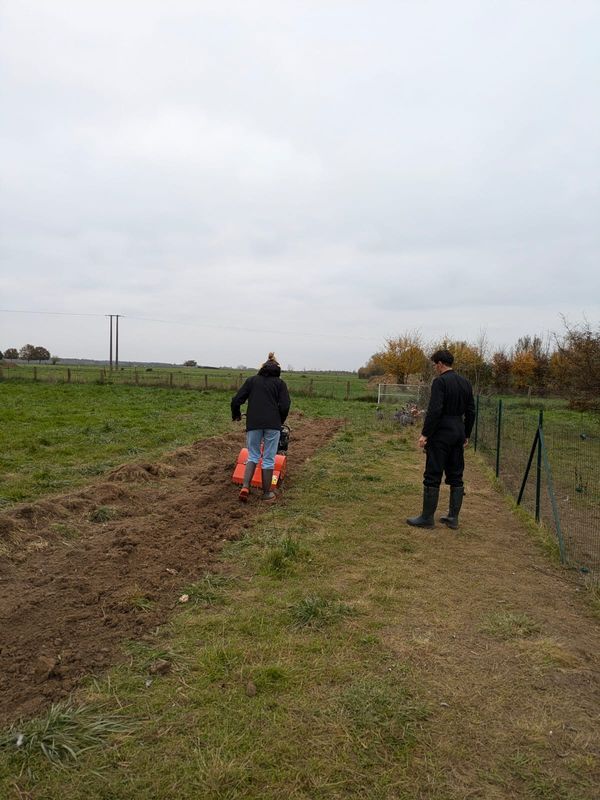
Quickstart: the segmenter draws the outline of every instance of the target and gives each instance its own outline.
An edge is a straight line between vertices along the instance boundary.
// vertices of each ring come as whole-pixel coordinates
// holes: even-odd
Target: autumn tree
[[[368,379],[374,376],[385,374],[385,369],[382,362],[382,357],[383,353],[379,352],[371,356],[366,365],[358,369],[358,377],[361,379]]]
[[[562,387],[570,389],[588,398],[597,397],[600,392],[600,328],[595,332],[587,321],[582,324],[574,326],[565,321],[566,334],[561,339],[557,340],[557,353],[553,368],[553,372],[559,367],[562,378]]]
[[[15,360],[19,358],[19,353],[16,348],[7,348],[5,352],[4,353],[4,358],[7,359]]]
[[[372,357],[381,368],[383,372],[393,376],[398,384],[405,384],[409,375],[422,375],[427,366],[427,358],[424,352],[420,334],[407,332],[399,337],[386,339],[386,346],[384,350]]]
[[[485,354],[482,347],[458,340],[454,341],[446,338],[436,346],[433,350],[446,349],[450,351],[454,357],[453,368],[469,379],[475,386],[479,386],[483,382],[489,371],[485,358]]]
[[[512,367],[513,385],[519,392],[534,387],[536,382],[535,378],[536,364],[535,358],[531,350],[520,350],[514,353],[512,360]]]
[[[507,390],[511,384],[512,372],[512,362],[510,358],[503,349],[494,353],[491,360],[492,380],[497,391],[502,392]]]
[[[531,388],[542,390],[546,388],[548,378],[550,358],[548,344],[543,341],[541,337],[528,335],[519,338],[515,346],[512,361],[512,370],[515,388],[520,390]]]

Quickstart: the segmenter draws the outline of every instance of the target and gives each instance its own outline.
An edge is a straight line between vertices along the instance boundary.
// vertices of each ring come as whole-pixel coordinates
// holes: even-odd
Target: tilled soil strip
[[[182,587],[216,567],[223,543],[240,537],[257,514],[265,511],[256,493],[245,507],[240,505],[230,476],[244,437],[240,432],[201,441],[165,456],[159,464],[127,464],[113,471],[101,482],[74,493],[17,507],[0,515],[0,547],[8,556],[0,555],[0,723],[35,714],[49,704],[67,696],[83,676],[101,671],[123,658],[123,641],[137,638],[169,619]],[[332,419],[312,420],[292,418],[293,434],[289,452],[286,485],[293,485],[294,475],[303,462],[333,435],[341,423]]]

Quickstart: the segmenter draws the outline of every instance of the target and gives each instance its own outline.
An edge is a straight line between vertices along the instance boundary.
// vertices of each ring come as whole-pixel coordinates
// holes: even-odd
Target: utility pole
[[[113,314],[109,315],[105,315],[109,318],[110,331],[109,338],[109,358],[110,372],[113,368]]]
[[[116,318],[116,355],[115,359],[116,365],[115,364],[117,371],[119,367],[119,316],[117,313]]]

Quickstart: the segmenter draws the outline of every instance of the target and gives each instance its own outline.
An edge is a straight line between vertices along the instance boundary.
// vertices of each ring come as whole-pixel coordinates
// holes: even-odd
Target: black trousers
[[[428,439],[426,446],[426,464],[423,483],[428,487],[439,487],[444,473],[445,475],[445,483],[450,486],[463,487],[465,430],[463,419],[456,417],[445,417],[441,422],[437,430]]]

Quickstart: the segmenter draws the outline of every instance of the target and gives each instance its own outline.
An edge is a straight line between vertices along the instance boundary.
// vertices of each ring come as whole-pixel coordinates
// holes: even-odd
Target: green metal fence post
[[[496,477],[499,477],[500,465],[501,439],[502,413],[502,399],[500,398],[498,402],[497,429],[496,456],[496,466],[495,473]]]
[[[540,518],[541,485],[542,459],[542,440],[541,436],[538,436],[537,468],[536,475],[536,486],[535,509],[535,519],[539,524]],[[540,434],[543,429],[543,410],[539,410],[538,430]]]
[[[539,426],[536,430],[525,472],[521,485],[517,500],[517,505],[520,505],[523,497],[534,455],[539,444],[539,439],[540,431]]]
[[[479,416],[480,400],[480,395],[477,393],[476,400],[475,425],[474,428],[474,450],[477,451],[478,437]]]
[[[558,538],[561,564],[566,562],[565,544],[562,532],[560,517],[553,484],[552,472],[544,439],[542,426],[539,430],[540,446],[544,461],[544,465],[546,472],[547,484],[547,488],[551,503],[557,537]]]

